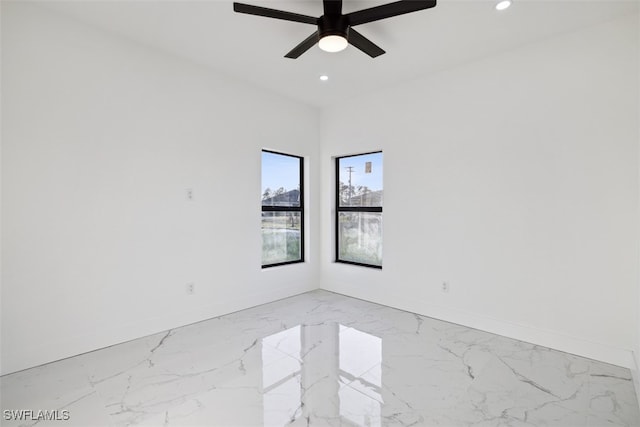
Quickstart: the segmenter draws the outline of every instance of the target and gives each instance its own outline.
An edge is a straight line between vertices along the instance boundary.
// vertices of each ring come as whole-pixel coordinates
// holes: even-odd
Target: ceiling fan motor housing
[[[343,15],[337,16],[330,16],[324,15],[318,19],[318,26],[319,38],[321,39],[326,36],[336,35],[337,36],[341,36],[348,40],[349,21],[347,17]]]

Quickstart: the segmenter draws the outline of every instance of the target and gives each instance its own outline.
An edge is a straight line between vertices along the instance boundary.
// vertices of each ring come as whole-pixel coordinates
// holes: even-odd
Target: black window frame
[[[265,212],[300,212],[300,259],[269,264],[261,264],[261,269],[292,264],[303,263],[305,260],[305,240],[304,203],[304,157],[296,155],[264,149],[260,153],[267,153],[290,157],[298,159],[299,163],[299,206],[266,206],[261,204],[261,214]]]
[[[340,259],[339,221],[340,213],[343,212],[383,213],[383,206],[360,206],[356,207],[350,206],[340,206],[340,160],[352,157],[357,157],[365,155],[383,153],[381,149],[379,151],[375,151],[335,157],[335,221],[334,225],[335,229],[335,262],[377,269],[382,269],[382,265],[378,265],[363,263]]]

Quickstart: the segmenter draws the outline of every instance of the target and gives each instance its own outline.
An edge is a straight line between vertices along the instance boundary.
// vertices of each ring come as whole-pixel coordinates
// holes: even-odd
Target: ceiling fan
[[[234,2],[233,6],[235,12],[309,24],[317,26],[317,30],[284,56],[293,59],[297,58],[317,43],[321,49],[330,52],[337,52],[346,48],[349,43],[373,58],[385,53],[385,51],[351,27],[387,18],[434,7],[436,6],[436,0],[402,0],[345,14],[342,14],[342,0],[323,0],[324,14],[318,18],[300,14],[257,6]]]

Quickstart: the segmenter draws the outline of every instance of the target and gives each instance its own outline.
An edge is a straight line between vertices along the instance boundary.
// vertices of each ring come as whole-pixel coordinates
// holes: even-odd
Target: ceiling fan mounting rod
[[[319,38],[322,38],[326,36],[335,35],[344,37],[345,39],[348,38],[348,34],[349,28],[348,19],[344,15],[338,16],[332,16],[322,15],[318,20],[318,26]]]

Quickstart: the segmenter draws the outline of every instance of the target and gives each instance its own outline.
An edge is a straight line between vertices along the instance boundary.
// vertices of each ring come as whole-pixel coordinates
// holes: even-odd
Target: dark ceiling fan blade
[[[317,18],[305,15],[273,9],[234,2],[233,7],[235,12],[266,17],[290,21],[317,25]]]
[[[324,14],[324,15],[333,16],[338,16],[342,14],[342,0],[323,0]]]
[[[316,44],[319,40],[319,33],[320,32],[316,31],[285,55],[286,58],[296,59],[297,58]]]
[[[395,16],[435,7],[436,5],[436,0],[402,0],[391,3],[354,12],[345,15],[348,19],[349,24],[353,26],[375,21]]]
[[[374,58],[381,55],[385,53],[385,51],[375,44],[358,32],[351,28],[350,27],[348,34],[348,42],[352,45],[365,53],[371,57]]]

